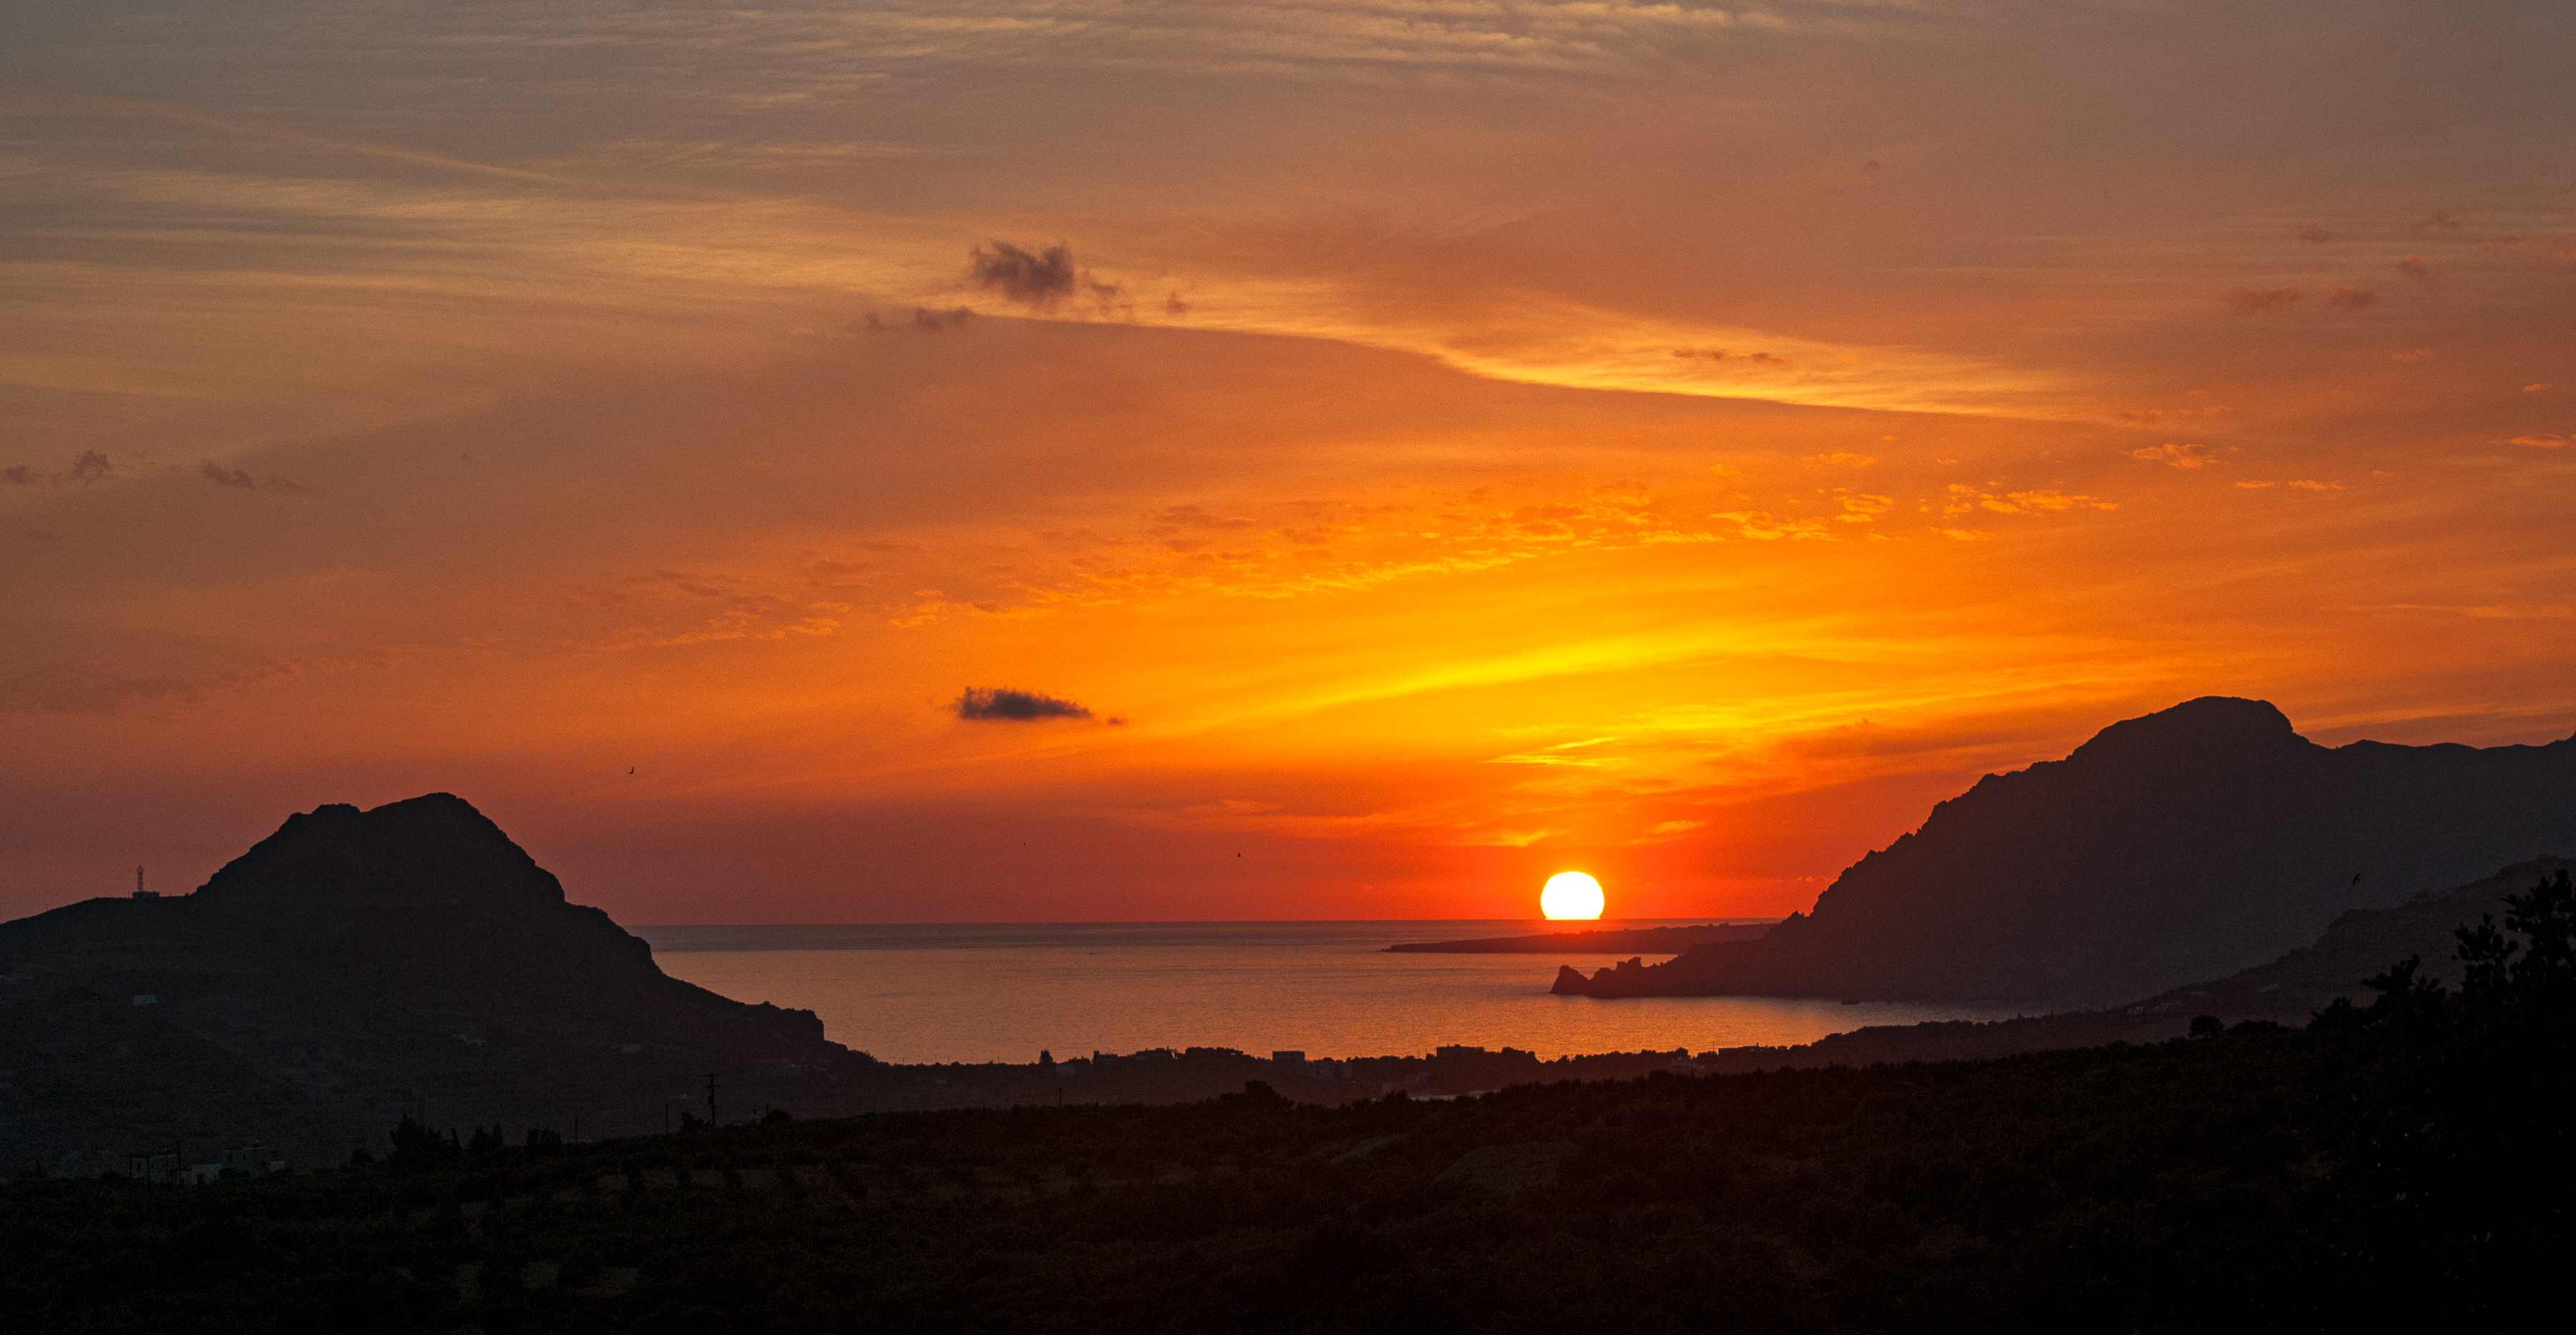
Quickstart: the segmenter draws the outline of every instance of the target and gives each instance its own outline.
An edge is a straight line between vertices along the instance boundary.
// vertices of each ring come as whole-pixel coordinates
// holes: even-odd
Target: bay
[[[1522,1048],[1545,1058],[1601,1052],[1796,1044],[1860,1026],[2007,1017],[2009,1008],[1749,997],[1595,999],[1548,994],[1560,964],[1596,970],[1624,954],[1479,955],[1387,954],[1388,944],[1569,930],[1577,924],[1499,920],[1007,924],[687,925],[635,927],[666,973],[738,1000],[814,1010],[831,1039],[893,1063],[1030,1062],[1044,1049],[1060,1056],[1225,1046],[1265,1056],[1275,1050],[1300,1050],[1315,1058],[1421,1055],[1446,1044]],[[1601,928],[1686,925],[1711,919],[1603,921]]]

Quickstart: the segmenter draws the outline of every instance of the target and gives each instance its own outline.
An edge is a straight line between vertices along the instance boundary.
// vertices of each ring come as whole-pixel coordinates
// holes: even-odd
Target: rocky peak
[[[2140,717],[2111,724],[2069,756],[2071,762],[2131,764],[2183,759],[2206,765],[2215,757],[2252,752],[2295,750],[2314,746],[2296,733],[2288,717],[2267,701],[2209,695]]]
[[[217,872],[196,894],[202,900],[223,908],[253,911],[360,902],[529,908],[564,904],[562,886],[496,825],[466,801],[448,793],[434,793],[363,811],[349,804],[329,804],[292,816],[274,833]]]

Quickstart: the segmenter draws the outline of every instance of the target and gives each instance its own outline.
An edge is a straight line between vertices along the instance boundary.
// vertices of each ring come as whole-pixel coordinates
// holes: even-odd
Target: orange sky
[[[0,412],[1,915],[122,889],[140,859],[163,889],[187,889],[295,809],[454,790],[491,813],[582,900],[634,922],[1527,916],[1549,871],[1594,871],[1616,916],[1785,913],[1980,774],[2059,755],[2106,723],[2206,693],[2267,697],[2318,741],[2545,741],[2575,732],[2576,550],[2568,519],[2576,403],[2576,16],[2553,4],[1290,4],[608,5],[30,4],[0,22]],[[1080,703],[1090,719],[961,721],[966,687],[1016,687]]]

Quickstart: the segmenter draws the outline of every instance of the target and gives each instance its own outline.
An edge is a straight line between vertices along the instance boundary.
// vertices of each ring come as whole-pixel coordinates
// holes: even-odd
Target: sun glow
[[[1588,920],[1600,918],[1604,908],[1604,896],[1600,883],[1590,875],[1579,872],[1564,872],[1551,877],[1542,891],[1541,905],[1544,916],[1551,920],[1575,919]]]

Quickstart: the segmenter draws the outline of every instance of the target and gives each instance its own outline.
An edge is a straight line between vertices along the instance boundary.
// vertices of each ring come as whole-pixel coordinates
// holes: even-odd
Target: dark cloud
[[[2393,267],[2410,278],[2418,280],[2429,280],[2433,275],[2427,263],[2420,256],[2410,255],[2394,263]]]
[[[2370,290],[2346,286],[2337,286],[2330,289],[2325,302],[2329,309],[2341,314],[2357,314],[2372,308],[2377,302],[2377,295]]]
[[[924,307],[915,307],[908,318],[899,325],[872,311],[867,313],[858,326],[870,331],[885,332],[901,327],[909,328],[917,332],[941,333],[964,329],[974,313],[971,308],[960,306],[944,310],[934,310]]]
[[[1010,688],[966,688],[954,703],[955,714],[960,720],[1023,722],[1057,719],[1087,719],[1093,716],[1089,709],[1069,700]]]
[[[2216,299],[2236,310],[2248,313],[2288,307],[2302,300],[2304,294],[2297,289],[2282,288],[2278,289],[2231,289],[2217,294]]]
[[[971,252],[971,275],[977,286],[1000,292],[1007,299],[1035,307],[1050,308],[1074,293],[1078,273],[1069,246],[1060,244],[1035,254],[1005,242],[995,241],[990,254],[980,246]]]
[[[89,484],[107,477],[114,469],[108,457],[96,450],[88,450],[81,454],[68,471],[41,475],[30,466],[18,465],[0,469],[0,478],[18,486],[33,486],[43,481],[59,486],[69,482]]]
[[[2427,218],[2411,223],[2408,228],[2410,235],[2421,236],[2430,231],[2443,230],[2459,230],[2463,224],[2444,211],[2435,210]]]
[[[263,489],[274,492],[305,492],[309,489],[302,485],[272,476],[265,483],[261,483],[245,470],[226,469],[212,461],[204,461],[196,472],[211,484],[225,487],[249,490]],[[183,472],[177,465],[170,465],[170,472]]]
[[[2286,229],[2289,235],[2301,240],[2313,243],[2325,243],[2335,240],[2337,234],[2320,225],[2310,223],[2291,225]]]
[[[971,280],[980,287],[1001,293],[1006,299],[1038,309],[1051,310],[1066,298],[1083,295],[1104,308],[1114,305],[1123,294],[1120,285],[1097,281],[1089,271],[1078,268],[1068,245],[1060,244],[1034,254],[1006,242],[994,241],[990,253],[980,246],[971,252]]]

